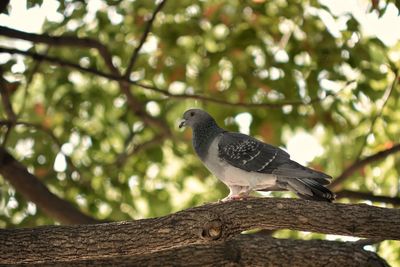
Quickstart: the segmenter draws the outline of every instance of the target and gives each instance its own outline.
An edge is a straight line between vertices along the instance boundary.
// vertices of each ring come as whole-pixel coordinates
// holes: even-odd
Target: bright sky
[[[338,37],[341,35],[340,31],[345,29],[350,13],[357,19],[361,26],[362,34],[367,37],[378,37],[386,46],[394,46],[400,39],[400,18],[397,10],[393,3],[389,3],[386,12],[380,19],[375,12],[367,13],[371,0],[319,0],[321,4],[327,6],[331,11],[335,18],[328,12],[311,8],[306,12],[319,16],[326,25],[329,31],[333,36]],[[0,14],[0,25],[1,25],[28,32],[41,33],[43,24],[46,20],[54,22],[61,22],[64,16],[56,11],[59,5],[57,0],[44,0],[42,5],[27,9],[26,4],[27,0],[11,0],[10,4],[11,8],[10,15]],[[323,153],[323,149],[315,136],[301,131],[290,133],[290,137],[287,140],[287,148],[293,159],[297,160],[303,164],[311,161],[317,156]],[[89,0],[87,4],[90,8],[81,23],[91,23],[97,10],[105,7],[103,2],[99,0]],[[241,132],[248,133],[251,126],[252,116],[248,113],[243,113],[235,116],[235,122],[238,123]],[[26,49],[30,47],[30,42],[0,40],[0,45],[9,45],[21,49]],[[58,171],[64,171],[66,166],[64,156],[60,153],[56,159],[54,168]],[[121,22],[122,17],[111,8],[108,13],[112,23],[117,23]],[[151,51],[154,47],[154,40],[150,38],[150,41],[144,45],[143,49]],[[8,59],[10,56],[4,54],[0,56],[0,64]],[[22,57],[17,57],[17,61],[21,68],[24,67],[22,61]],[[379,4],[386,4],[385,1],[380,1]],[[74,27],[73,23],[69,26]]]
[[[371,0],[319,0],[319,2],[329,8],[333,15],[338,16],[338,20],[331,20],[329,17],[321,18],[328,27],[334,31],[342,28],[343,24],[339,23],[345,18],[349,16],[348,14],[352,14],[357,20],[360,23],[362,32],[365,36],[378,38],[387,46],[394,46],[400,39],[400,32],[399,28],[400,24],[400,16],[398,16],[399,12],[393,3],[389,3],[385,13],[380,19],[376,12],[368,13],[371,4]],[[379,1],[379,4],[386,5],[386,1]]]
[[[338,31],[343,30],[345,26],[344,22],[348,19],[350,13],[358,20],[361,25],[364,36],[375,36],[382,40],[388,46],[392,46],[400,40],[400,32],[397,28],[400,23],[400,17],[397,9],[393,3],[389,3],[385,14],[380,19],[376,13],[368,13],[371,0],[319,0],[320,3],[326,6],[331,10],[332,14],[338,17],[337,19],[333,18],[328,12],[318,12],[318,14],[327,26],[332,34],[336,35]],[[11,11],[9,15],[0,14],[0,25],[6,26],[24,31],[31,32],[40,33],[45,20],[56,22],[61,22],[64,16],[56,10],[60,6],[57,0],[44,0],[42,5],[27,9],[26,4],[27,0],[10,0]],[[87,4],[89,8],[88,13],[84,19],[84,23],[89,23],[94,17],[97,10],[104,8],[104,3],[99,0],[89,0]],[[122,17],[111,8],[108,14],[112,23],[117,23],[121,22]],[[380,1],[380,4],[385,5],[385,1]]]

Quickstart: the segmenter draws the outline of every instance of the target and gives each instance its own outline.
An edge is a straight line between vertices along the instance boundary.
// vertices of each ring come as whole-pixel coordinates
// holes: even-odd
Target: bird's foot
[[[235,195],[230,195],[219,201],[222,202],[226,202],[238,200],[244,200],[248,198],[250,196],[246,194],[239,194]]]

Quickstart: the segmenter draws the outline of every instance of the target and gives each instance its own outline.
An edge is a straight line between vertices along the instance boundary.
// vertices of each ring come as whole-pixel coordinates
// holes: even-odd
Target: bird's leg
[[[230,190],[230,191],[229,195],[221,200],[222,202],[226,202],[237,198],[238,194],[240,191],[241,187],[239,186],[231,185],[227,185]]]
[[[228,196],[221,200],[223,202],[234,200],[246,199],[248,196],[250,192],[249,187],[241,186],[229,185],[230,193]]]
[[[251,189],[250,188],[246,186],[247,187],[242,187],[242,188],[239,193],[240,199],[246,199],[248,198],[251,191]]]

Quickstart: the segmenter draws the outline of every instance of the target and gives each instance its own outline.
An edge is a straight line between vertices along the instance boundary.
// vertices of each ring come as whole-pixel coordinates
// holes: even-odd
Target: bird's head
[[[204,110],[198,109],[189,109],[183,114],[183,118],[179,125],[179,128],[186,127],[188,126],[192,128],[197,126],[198,125],[208,124],[211,123],[215,123],[214,119],[206,112]]]

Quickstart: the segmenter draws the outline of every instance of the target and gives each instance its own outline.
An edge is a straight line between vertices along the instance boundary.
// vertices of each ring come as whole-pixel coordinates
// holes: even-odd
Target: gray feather
[[[287,179],[287,181],[288,189],[296,194],[300,197],[305,199],[314,200],[325,201],[330,202],[335,199],[335,194],[314,180],[310,179]]]
[[[268,144],[266,144],[252,137],[239,133],[225,132],[222,137],[218,145],[219,157],[223,160],[236,167],[251,172],[258,172],[277,175],[278,177],[297,178],[301,179],[304,178],[316,179],[320,184],[329,184],[331,176],[322,173],[303,166],[295,161],[290,160],[290,155],[281,149]]]
[[[222,137],[218,145],[219,157],[223,160],[236,167],[251,172],[257,172],[271,174],[277,167],[286,162],[290,161],[289,154],[279,148],[263,143],[256,139],[240,133],[225,132]]]

